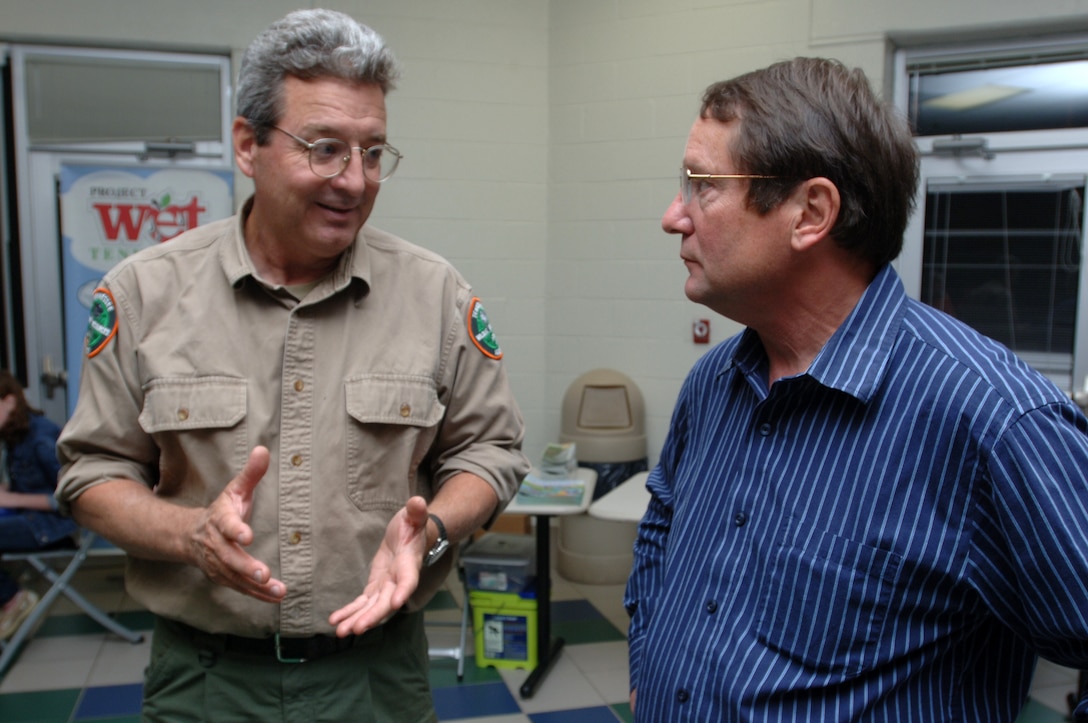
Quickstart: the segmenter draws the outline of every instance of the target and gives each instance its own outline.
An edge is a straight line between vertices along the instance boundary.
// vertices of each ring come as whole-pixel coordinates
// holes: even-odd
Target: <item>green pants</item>
[[[436,722],[428,676],[429,661],[422,612],[398,615],[351,649],[301,663],[281,663],[275,657],[225,651],[216,644],[216,636],[187,635],[168,620],[157,619],[151,649],[151,660],[145,674],[143,720],[176,723],[183,721],[292,721],[342,721],[383,723]]]

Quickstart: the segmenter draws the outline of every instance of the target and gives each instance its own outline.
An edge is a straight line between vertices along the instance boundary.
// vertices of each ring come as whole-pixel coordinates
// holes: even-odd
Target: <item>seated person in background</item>
[[[59,427],[28,404],[22,387],[10,372],[0,369],[0,508],[0,552],[14,552],[41,549],[72,535],[77,528],[73,521],[58,514],[53,494],[56,486],[59,468],[55,447],[59,432]],[[31,612],[39,599],[33,591],[20,589],[15,579],[5,571],[0,570],[0,639],[7,640]]]

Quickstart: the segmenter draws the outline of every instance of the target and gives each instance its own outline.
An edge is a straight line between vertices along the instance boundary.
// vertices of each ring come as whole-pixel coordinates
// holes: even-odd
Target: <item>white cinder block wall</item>
[[[737,326],[684,299],[685,272],[678,256],[679,241],[661,232],[660,217],[678,190],[677,175],[688,130],[696,116],[701,93],[710,83],[797,55],[824,55],[864,69],[879,89],[885,84],[890,35],[916,42],[984,35],[1011,37],[1041,30],[1086,28],[1088,4],[1085,0],[912,0],[551,0],[549,42],[549,143],[547,383],[544,428],[559,429],[559,399],[577,374],[595,367],[615,367],[635,378],[647,402],[650,461],[656,462],[675,398],[687,370],[706,348],[692,344],[692,321],[710,317],[713,344],[739,330]]]
[[[797,54],[825,55],[863,67],[879,88],[886,84],[889,37],[914,42],[1088,28],[1088,0],[765,0],[330,0],[326,3],[283,0],[0,0],[0,40],[231,52],[235,59],[258,30],[294,7],[324,5],[347,11],[382,32],[404,64],[404,80],[388,100],[390,140],[406,154],[405,162],[379,199],[372,222],[449,257],[474,284],[494,323],[528,427],[526,450],[533,459],[559,433],[561,397],[577,375],[597,367],[614,367],[633,377],[646,398],[650,461],[656,461],[677,392],[689,367],[706,348],[692,344],[691,325],[699,317],[712,320],[712,342],[719,342],[738,328],[685,299],[677,241],[660,231],[660,216],[676,192],[678,165],[702,90],[710,83]],[[240,200],[250,186],[239,178]]]

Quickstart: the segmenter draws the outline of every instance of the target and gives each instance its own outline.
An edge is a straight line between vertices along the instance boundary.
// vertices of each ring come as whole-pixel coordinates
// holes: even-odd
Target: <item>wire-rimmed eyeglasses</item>
[[[388,179],[395,171],[403,155],[395,148],[388,144],[379,144],[366,148],[350,146],[347,142],[333,138],[323,138],[310,142],[273,124],[271,127],[292,138],[307,150],[310,169],[319,177],[330,179],[339,175],[347,168],[354,150],[360,151],[363,161],[363,172],[367,179],[380,183]]]
[[[693,181],[724,179],[772,179],[779,178],[779,176],[754,174],[717,174],[693,173],[687,168],[682,166],[680,170],[680,181],[681,197],[684,204],[688,204],[695,194]]]

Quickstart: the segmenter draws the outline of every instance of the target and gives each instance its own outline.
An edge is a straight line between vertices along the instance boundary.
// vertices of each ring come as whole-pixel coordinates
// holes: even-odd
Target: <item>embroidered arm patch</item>
[[[101,352],[117,334],[118,323],[115,302],[110,291],[99,286],[93,294],[87,331],[84,340],[84,347],[87,358],[92,358]]]
[[[497,360],[502,358],[503,354],[494,333],[487,315],[478,297],[474,297],[470,302],[467,325],[473,344],[487,357]]]

